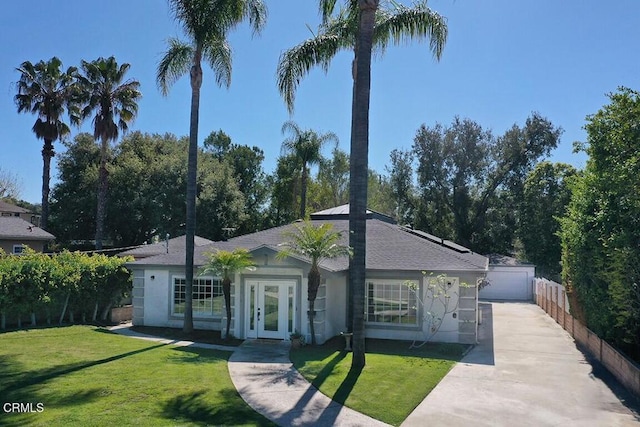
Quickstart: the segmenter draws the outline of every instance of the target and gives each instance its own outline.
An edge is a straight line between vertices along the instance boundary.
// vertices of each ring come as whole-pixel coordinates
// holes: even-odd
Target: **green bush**
[[[49,325],[55,316],[58,323],[62,323],[67,313],[70,321],[79,320],[85,321],[107,320],[110,309],[115,304],[132,289],[131,273],[123,265],[131,259],[70,252],[66,251],[59,254],[44,254],[28,249],[20,256],[0,253],[0,329],[6,329],[7,321],[11,321],[21,327],[23,319],[29,315],[32,327],[36,325],[38,319],[45,319]]]
[[[611,103],[587,119],[588,145],[584,148],[589,157],[584,173],[573,185],[571,201],[561,227],[563,278],[569,289],[573,313],[598,335],[640,361],[640,191],[640,93],[621,87],[618,92],[609,95]]]

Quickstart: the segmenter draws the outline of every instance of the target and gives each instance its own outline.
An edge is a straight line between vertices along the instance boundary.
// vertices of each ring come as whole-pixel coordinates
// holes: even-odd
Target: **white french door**
[[[257,338],[288,339],[290,333],[294,331],[296,309],[295,304],[296,281],[268,280],[248,280],[246,284],[246,293],[247,297],[245,306],[246,312],[246,338]]]

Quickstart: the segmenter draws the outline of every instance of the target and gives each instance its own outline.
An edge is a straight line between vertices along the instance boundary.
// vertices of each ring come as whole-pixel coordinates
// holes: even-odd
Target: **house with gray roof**
[[[17,216],[0,216],[0,248],[7,253],[18,254],[23,252],[25,245],[36,251],[42,252],[45,244],[56,239],[53,235],[25,220]]]
[[[475,343],[477,338],[477,283],[486,277],[489,259],[454,243],[420,231],[398,225],[390,217],[368,210],[367,217],[366,289],[365,300],[366,335],[372,338],[470,343]],[[257,265],[256,270],[237,273],[232,285],[232,317],[226,318],[222,293],[221,278],[201,275],[194,278],[193,293],[194,328],[225,331],[226,322],[230,322],[231,333],[238,338],[267,338],[288,340],[292,332],[299,331],[309,339],[307,288],[309,260],[297,257],[275,259],[287,232],[293,230],[294,223],[218,242],[196,245],[194,260],[196,268],[206,264],[206,254],[219,250],[248,249]],[[185,285],[184,266],[185,250],[175,250],[142,258],[128,264],[134,276],[133,300],[135,325],[182,327],[184,315]],[[343,257],[321,262],[322,283],[316,301],[314,323],[317,341],[321,343],[347,329],[349,258]],[[348,243],[348,205],[311,214],[310,221],[314,224],[331,223],[335,230],[342,233],[343,245]]]

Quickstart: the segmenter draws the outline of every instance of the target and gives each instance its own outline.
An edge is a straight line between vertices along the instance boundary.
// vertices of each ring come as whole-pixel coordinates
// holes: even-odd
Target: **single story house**
[[[530,263],[518,260],[512,257],[498,254],[488,254],[489,262],[489,267],[487,278],[490,284],[479,291],[479,295],[480,299],[499,300],[524,301],[533,301],[533,283],[535,276],[535,265]]]
[[[22,253],[25,245],[38,252],[42,252],[45,244],[56,239],[53,235],[25,220],[18,216],[0,216],[0,247],[5,253],[18,254]]]
[[[365,315],[367,337],[389,339],[473,343],[477,341],[477,282],[485,278],[488,268],[488,259],[454,243],[423,232],[398,225],[389,217],[368,210],[367,219],[367,237]],[[237,273],[232,285],[232,319],[226,319],[220,278],[201,274],[194,278],[193,295],[194,328],[223,330],[229,321],[231,332],[237,338],[267,338],[288,340],[293,331],[299,331],[309,340],[307,289],[309,260],[292,256],[283,260],[275,259],[287,231],[294,230],[295,223],[196,247],[194,264],[198,267],[206,262],[206,253],[242,247],[248,249],[257,265],[255,269]],[[133,273],[133,325],[172,327],[183,327],[185,294],[184,251],[164,253],[140,259],[128,264]],[[321,262],[322,283],[315,303],[316,314],[314,321],[317,342],[321,343],[347,329],[348,303],[348,257]],[[336,231],[342,232],[343,244],[348,244],[348,205],[311,214],[310,219],[313,224],[331,223]]]

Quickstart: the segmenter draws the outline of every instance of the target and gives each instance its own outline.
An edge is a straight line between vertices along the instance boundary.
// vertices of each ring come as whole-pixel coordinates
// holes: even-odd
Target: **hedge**
[[[10,255],[0,251],[0,328],[5,330],[8,321],[22,328],[22,320],[30,315],[31,326],[36,326],[38,319],[45,319],[47,324],[51,324],[53,318],[58,324],[62,324],[66,315],[72,324],[76,319],[86,323],[88,319],[94,322],[98,320],[99,313],[102,321],[107,320],[111,307],[116,304],[132,290],[131,274],[124,265],[130,258],[109,257],[104,255],[89,255],[82,253],[66,251],[58,254],[42,254],[27,248],[22,255]]]

